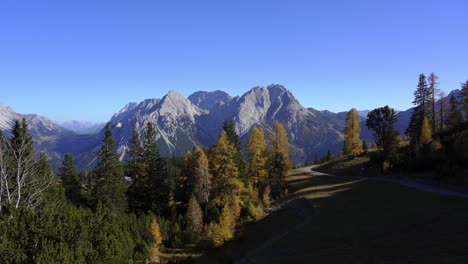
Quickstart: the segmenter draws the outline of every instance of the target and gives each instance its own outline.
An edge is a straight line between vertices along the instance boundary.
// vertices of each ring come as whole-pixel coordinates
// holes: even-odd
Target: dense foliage
[[[118,263],[159,262],[163,247],[217,247],[234,237],[236,228],[242,222],[260,219],[264,214],[264,208],[270,206],[271,200],[270,190],[274,189],[276,198],[285,192],[284,178],[286,170],[290,168],[288,143],[285,131],[281,124],[275,122],[275,130],[268,145],[262,130],[258,128],[252,129],[245,154],[249,157],[247,164],[243,157],[244,153],[232,122],[227,122],[216,143],[207,150],[197,147],[182,159],[163,159],[159,154],[157,129],[149,122],[142,138],[136,129],[129,147],[125,164],[121,164],[110,128],[111,124],[107,124],[102,145],[96,157],[97,165],[92,171],[77,172],[72,155],[66,154],[56,177],[52,172],[44,154],[36,158],[26,121],[16,122],[9,139],[0,134],[0,170],[1,174],[0,205],[0,263]]]

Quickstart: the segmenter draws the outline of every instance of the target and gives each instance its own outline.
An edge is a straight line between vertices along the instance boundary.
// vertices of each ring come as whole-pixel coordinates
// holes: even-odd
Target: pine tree
[[[66,197],[70,201],[74,204],[77,205],[81,203],[81,186],[78,174],[73,160],[73,156],[70,154],[66,154],[63,159],[62,166],[59,170],[59,175],[62,179]]]
[[[129,145],[129,149],[127,151],[128,159],[126,163],[126,176],[129,176],[133,181],[140,176],[144,174],[143,153],[143,149],[141,143],[140,135],[137,129],[135,129],[132,135],[132,138]]]
[[[422,113],[426,113],[428,105],[429,105],[431,95],[431,91],[428,88],[428,87],[425,74],[420,74],[418,83],[416,91],[414,93],[414,98],[413,104],[417,106],[421,106],[420,110]],[[434,81],[434,83],[436,79],[435,77]]]
[[[115,149],[114,142],[110,128],[110,124],[108,123],[105,128],[105,136],[103,140],[103,143],[97,157],[98,162],[94,172],[94,177],[92,191],[93,198],[96,204],[100,203],[105,207],[115,213],[121,213],[125,211],[127,207],[126,192],[127,187],[125,182],[123,168],[119,160],[119,156]]]
[[[359,155],[362,151],[362,143],[360,139],[360,134],[361,130],[359,122],[359,115],[356,109],[352,108],[347,114],[345,130],[345,141],[344,143],[345,153],[354,156]]]
[[[145,133],[143,147],[143,159],[145,166],[145,178],[144,191],[147,195],[145,203],[146,210],[151,209],[155,214],[164,215],[167,213],[169,205],[169,200],[170,187],[166,177],[165,165],[163,160],[160,156],[159,149],[156,139],[156,131],[152,123],[148,121]]]
[[[292,167],[289,156],[289,145],[287,136],[286,131],[281,123],[274,121],[273,126],[273,132],[270,145],[270,149],[269,166],[269,171],[268,175],[271,188],[271,193],[274,198],[278,197],[283,194],[286,188],[284,179],[286,175],[288,170]]]
[[[140,214],[146,212],[149,206],[144,206],[147,197],[145,197],[146,181],[145,166],[143,154],[143,148],[141,144],[140,134],[137,129],[134,129],[127,154],[129,158],[126,163],[126,175],[130,177],[132,181],[128,189],[127,195],[128,197],[128,203],[130,211]]]
[[[445,92],[441,90],[439,90],[439,96],[440,106],[439,127],[439,131],[442,131],[444,127],[445,120],[444,119],[444,106]]]
[[[236,155],[236,149],[228,140],[226,131],[222,131],[216,143],[212,148],[210,154],[210,169],[213,176],[212,179],[211,200],[218,206],[222,206],[233,201],[240,191],[240,183],[238,179],[238,172],[235,159]]]
[[[432,110],[431,115],[432,119],[431,121],[432,131],[435,131],[436,127],[436,115],[435,108],[436,98],[436,94],[439,93],[438,84],[437,82],[438,76],[433,73],[431,73],[428,78],[429,83],[428,87],[429,99],[430,104],[431,102]]]
[[[33,140],[28,130],[28,125],[24,117],[21,122],[16,121],[11,131],[11,136],[8,140],[0,134],[0,211],[6,206],[10,206],[17,208],[23,206],[28,209],[36,210],[41,206],[45,191],[52,186],[55,181],[48,164],[47,156],[43,155],[37,160],[34,159]]]
[[[367,151],[368,150],[368,146],[366,141],[364,139],[362,146],[363,151]]]
[[[203,214],[199,204],[195,196],[193,194],[190,198],[187,206],[186,219],[188,226],[188,231],[190,235],[190,241],[195,243],[198,242],[199,238],[200,238],[203,226]]]
[[[176,184],[175,197],[179,213],[184,214],[187,205],[190,197],[194,194],[196,181],[196,163],[197,161],[195,156],[189,151],[188,151],[183,158],[183,162],[180,175],[177,177]]]
[[[461,107],[464,113],[466,119],[467,117],[468,119],[468,80],[464,83],[462,83],[461,92],[462,101],[461,103]]]
[[[431,143],[432,141],[432,134],[430,125],[427,117],[424,117],[422,124],[421,138],[421,142],[423,145],[427,145]]]
[[[247,142],[249,162],[248,165],[248,171],[250,180],[257,188],[261,185],[266,185],[267,165],[267,146],[265,141],[265,137],[262,129],[254,127],[250,131],[250,135]]]
[[[447,120],[447,126],[452,129],[456,129],[460,128],[461,124],[462,124],[463,120],[462,114],[459,108],[459,103],[452,93],[450,100],[450,106],[448,115]]]
[[[408,128],[406,130],[406,134],[407,134],[414,138],[415,141],[419,141],[421,129],[422,122],[427,113],[427,109],[430,101],[430,92],[427,85],[426,78],[424,74],[420,74],[418,83],[416,91],[414,93],[414,101],[412,102],[415,106],[410,121]]]

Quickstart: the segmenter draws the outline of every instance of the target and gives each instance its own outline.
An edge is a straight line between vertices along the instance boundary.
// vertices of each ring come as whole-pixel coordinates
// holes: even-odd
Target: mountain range
[[[277,120],[284,125],[287,131],[291,148],[291,157],[297,165],[313,159],[315,155],[321,156],[330,151],[335,154],[342,150],[343,142],[343,133],[347,112],[334,113],[326,110],[322,111],[302,106],[288,89],[280,85],[271,85],[264,87],[255,87],[241,96],[232,96],[222,91],[198,91],[186,98],[176,91],[170,91],[160,99],[147,99],[139,103],[133,102],[129,103],[111,117],[109,121],[118,150],[123,160],[133,132],[136,128],[142,136],[148,121],[156,125],[160,150],[163,156],[181,156],[196,146],[208,147],[214,144],[222,129],[223,123],[232,119],[235,123],[235,128],[243,143],[247,140],[250,129],[254,126],[262,127],[268,136],[271,132],[273,121]],[[59,125],[44,117],[33,114],[24,115],[15,112],[8,106],[0,105],[0,129],[8,133],[15,120],[25,117],[28,121],[31,133],[35,141],[36,151],[48,153],[53,168],[57,169],[64,154],[69,153],[74,154],[77,165],[80,169],[92,168],[103,137],[102,124],[86,123],[74,121]],[[402,134],[406,128],[412,112],[412,108],[397,113],[398,121],[396,127]],[[360,111],[361,119],[361,138],[369,143],[373,141],[372,133],[365,127],[365,117],[369,111]],[[447,96],[443,104],[449,102]],[[455,90],[449,96],[454,92],[457,96],[459,91]]]

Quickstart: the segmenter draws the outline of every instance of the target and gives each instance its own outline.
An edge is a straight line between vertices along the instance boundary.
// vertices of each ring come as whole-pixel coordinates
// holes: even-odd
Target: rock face
[[[271,133],[273,122],[278,121],[284,125],[288,134],[292,158],[295,164],[300,164],[313,159],[315,155],[322,156],[329,150],[335,154],[342,150],[346,112],[335,113],[303,107],[287,89],[279,84],[264,87],[255,87],[241,96],[233,97],[222,91],[208,92],[197,92],[186,98],[177,92],[171,91],[161,99],[147,99],[139,103],[129,103],[111,117],[109,121],[117,147],[123,160],[135,128],[143,136],[148,122],[153,123],[157,129],[160,151],[163,156],[183,155],[195,146],[208,147],[215,143],[222,129],[223,122],[231,120],[235,121],[235,128],[244,144],[253,125],[263,128],[268,138]],[[74,154],[77,165],[80,169],[93,167],[96,155],[102,143],[103,131],[90,135],[80,135],[62,127],[43,117],[36,115],[26,115],[18,114],[5,105],[0,105],[0,129],[8,133],[15,120],[26,117],[29,123],[31,133],[35,140],[35,147],[39,152],[44,151],[48,153],[54,168],[58,166],[65,153]],[[397,113],[398,120],[396,127],[402,134],[408,125],[412,109]],[[373,142],[372,133],[365,127],[365,118],[361,116],[361,138],[369,144]],[[443,101],[444,109],[448,109],[449,94]],[[459,91],[453,91],[455,96],[459,95]],[[435,108],[440,110],[440,101]]]
[[[341,149],[342,131],[342,122],[332,113],[327,114],[316,110],[304,108],[285,87],[278,85],[271,85],[267,87],[256,87],[239,97],[232,97],[222,91],[208,92],[196,92],[187,99],[175,91],[171,91],[161,99],[148,99],[138,104],[130,103],[112,117],[111,122],[114,137],[121,152],[126,150],[134,129],[136,129],[143,135],[147,123],[150,122],[156,125],[158,132],[158,141],[162,155],[182,155],[197,145],[207,147],[214,144],[221,131],[224,121],[234,120],[236,130],[242,140],[247,139],[250,129],[254,126],[264,127],[266,134],[270,133],[273,121],[277,120],[284,125],[288,133],[291,146],[291,153],[296,163],[300,163],[316,154],[324,154],[329,150],[336,152]]]

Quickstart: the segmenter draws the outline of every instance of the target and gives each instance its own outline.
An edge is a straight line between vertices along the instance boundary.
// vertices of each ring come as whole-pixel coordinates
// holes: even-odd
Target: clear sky
[[[468,79],[468,0],[421,1],[301,0],[266,1],[244,0],[209,1],[199,0],[109,0],[32,0],[28,1],[2,0],[0,4],[0,102],[11,106],[19,113],[39,113],[57,121],[72,119],[96,121],[106,121],[129,101],[140,101],[146,98],[160,98],[170,90],[176,90],[187,96],[198,90],[224,90],[233,95],[240,95],[253,87],[277,83],[286,86],[304,106],[322,110],[343,111],[351,108],[370,109],[387,104],[399,110],[409,109],[419,73],[435,72],[439,77],[440,87],[446,91],[459,88],[459,83]]]

